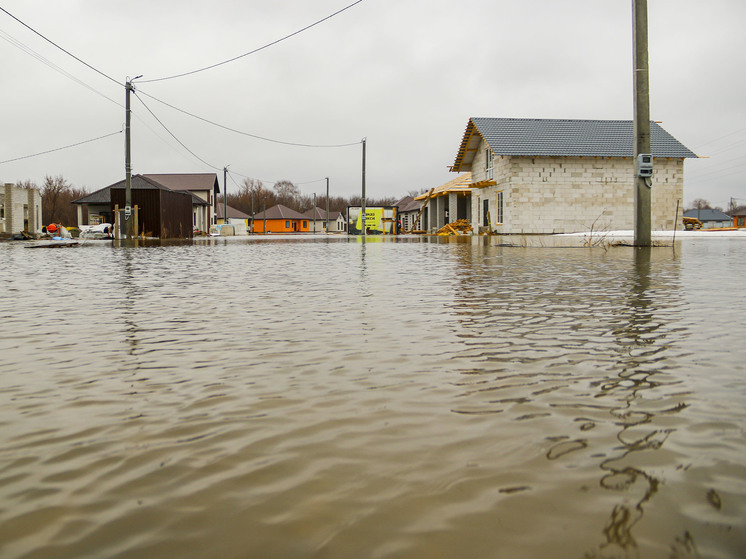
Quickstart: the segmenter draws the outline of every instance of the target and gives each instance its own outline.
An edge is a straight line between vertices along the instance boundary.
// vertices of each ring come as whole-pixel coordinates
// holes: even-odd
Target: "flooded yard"
[[[624,558],[737,558],[746,550],[746,343],[746,242],[739,239],[683,239],[661,248],[503,246],[494,238],[303,238],[218,239],[132,248],[97,241],[59,250],[27,250],[22,243],[1,243],[2,333],[0,340],[0,558],[286,558]]]

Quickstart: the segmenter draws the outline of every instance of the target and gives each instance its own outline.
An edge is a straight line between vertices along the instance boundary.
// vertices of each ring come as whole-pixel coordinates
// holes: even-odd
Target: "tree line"
[[[251,215],[278,204],[281,204],[301,213],[311,209],[314,204],[314,196],[301,193],[299,187],[290,181],[285,180],[277,182],[269,189],[261,181],[253,179],[244,179],[236,192],[229,193],[227,197],[228,205],[244,213]],[[42,224],[59,223],[69,227],[77,225],[77,206],[71,202],[90,194],[85,188],[75,187],[60,175],[55,176],[46,176],[41,186],[30,180],[16,182],[16,187],[29,189],[33,188],[40,191],[42,202]],[[340,196],[329,196],[329,211],[344,211],[347,206],[360,206],[362,200],[361,196],[344,197]],[[366,199],[366,206],[393,205],[397,199],[390,197]],[[316,195],[315,202],[316,206],[326,211],[326,194]],[[223,203],[222,196],[216,203]]]
[[[713,209],[727,214],[732,216],[735,213],[741,211],[746,210],[746,206],[736,204],[735,200],[732,198],[726,210],[719,206],[713,206],[706,199],[698,198],[693,200],[689,206],[684,208],[684,211],[708,209]]]

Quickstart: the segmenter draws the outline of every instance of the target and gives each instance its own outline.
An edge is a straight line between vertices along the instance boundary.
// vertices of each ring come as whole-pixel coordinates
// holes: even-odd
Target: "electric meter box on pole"
[[[637,158],[637,177],[647,178],[652,177],[653,173],[653,158],[651,154],[639,154]]]

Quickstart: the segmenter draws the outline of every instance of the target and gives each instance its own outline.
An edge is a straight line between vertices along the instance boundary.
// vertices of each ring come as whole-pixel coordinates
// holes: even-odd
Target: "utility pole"
[[[126,94],[126,108],[125,141],[125,209],[124,213],[125,219],[125,236],[128,240],[133,238],[133,222],[130,218],[132,217],[131,175],[131,120],[130,93],[135,90],[132,82],[142,76],[140,75],[131,80],[127,79],[125,88]]]
[[[316,193],[314,193],[313,196],[313,232],[315,235],[316,231],[316,215],[317,211],[316,202]]]
[[[329,232],[329,206],[330,208],[329,201],[329,179],[330,178],[326,177],[326,214],[325,231],[327,235]]]
[[[366,224],[366,215],[365,217],[366,209],[366,146],[367,138],[363,138],[362,143],[362,189],[361,212],[362,234],[365,237],[367,229]]]
[[[647,0],[632,0],[634,29],[633,33],[634,53],[634,124],[633,128],[635,140],[635,177],[634,181],[635,193],[635,213],[634,246],[651,246],[651,205],[652,169],[649,176],[642,176],[639,167],[641,154],[651,154],[649,88],[648,43]]]
[[[224,224],[228,224],[227,207],[227,166],[223,168],[224,174]]]

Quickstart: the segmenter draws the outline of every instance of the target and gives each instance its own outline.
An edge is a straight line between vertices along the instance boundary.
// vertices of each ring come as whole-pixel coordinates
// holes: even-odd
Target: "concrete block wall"
[[[40,192],[36,189],[25,189],[17,188],[11,183],[5,183],[0,192],[0,202],[3,208],[3,217],[0,221],[0,232],[7,233],[18,233],[26,229],[24,221],[28,218],[28,232],[39,233],[41,229],[41,214],[42,202]]]
[[[472,224],[475,232],[482,223],[481,205],[486,196],[490,201],[492,230],[504,233],[562,233],[584,231],[630,230],[634,228],[634,164],[632,158],[584,157],[496,157],[494,161],[494,177],[497,185],[474,190],[472,194]],[[683,159],[656,158],[654,162],[651,221],[653,230],[672,230],[675,226],[676,202],[680,202],[679,215],[683,207]],[[473,182],[485,179],[484,141],[475,157],[472,169]],[[495,223],[498,190],[503,192],[503,224]]]

